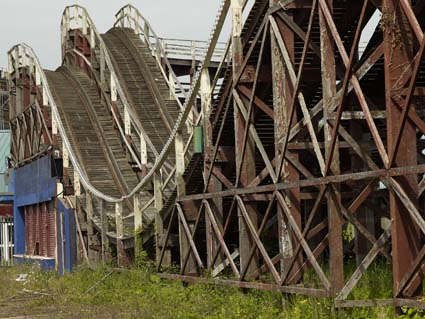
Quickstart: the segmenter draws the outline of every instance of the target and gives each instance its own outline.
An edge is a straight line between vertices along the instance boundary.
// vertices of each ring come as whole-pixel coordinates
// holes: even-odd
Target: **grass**
[[[393,309],[384,308],[355,309],[340,311],[333,308],[331,300],[294,296],[286,300],[285,307],[282,307],[282,296],[276,293],[252,290],[244,292],[238,289],[205,284],[193,285],[184,288],[180,282],[160,279],[146,268],[138,269],[117,273],[106,267],[100,267],[95,270],[83,267],[63,277],[51,272],[40,272],[28,266],[0,269],[0,319],[7,314],[18,316],[45,314],[47,318],[210,318],[260,318],[317,319],[328,318],[379,319],[394,318]],[[389,298],[391,293],[391,274],[385,265],[371,269],[350,297],[356,299],[379,298]],[[402,318],[423,318],[418,312],[406,310]],[[16,282],[16,277],[21,273],[28,273],[26,282]]]

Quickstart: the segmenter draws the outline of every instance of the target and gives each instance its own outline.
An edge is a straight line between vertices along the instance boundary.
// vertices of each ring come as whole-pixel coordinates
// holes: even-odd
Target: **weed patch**
[[[213,319],[236,318],[251,318],[270,319],[274,318],[291,319],[364,319],[379,319],[394,318],[394,310],[390,308],[373,308],[342,310],[334,309],[331,299],[321,299],[298,296],[287,297],[282,308],[282,295],[272,292],[253,290],[243,292],[236,288],[223,287],[210,284],[198,284],[185,287],[178,281],[164,280],[150,272],[152,268],[141,265],[141,267],[120,272],[116,272],[105,266],[100,266],[95,269],[82,267],[69,274],[60,276],[52,272],[40,272],[28,266],[21,266],[14,268],[6,268],[0,272],[0,297],[2,305],[7,304],[1,311],[4,315],[8,308],[16,313],[29,315],[45,311],[49,318],[178,318],[209,318]],[[372,270],[359,284],[350,297],[354,299],[389,298],[391,284],[391,274],[384,264]],[[411,318],[416,319],[423,318],[421,313],[406,309],[403,319]],[[20,273],[28,273],[27,281],[19,282],[15,280]]]

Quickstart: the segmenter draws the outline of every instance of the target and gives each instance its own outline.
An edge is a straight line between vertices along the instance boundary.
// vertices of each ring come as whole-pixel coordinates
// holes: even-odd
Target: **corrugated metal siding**
[[[55,217],[52,203],[48,203],[44,202],[39,204],[31,205],[24,207],[25,217],[25,232],[26,254],[47,257],[54,257],[55,255],[56,244],[55,239]]]
[[[7,184],[6,175],[7,167],[6,158],[9,156],[10,152],[10,131],[6,130],[0,130],[0,193],[4,193],[8,191]]]

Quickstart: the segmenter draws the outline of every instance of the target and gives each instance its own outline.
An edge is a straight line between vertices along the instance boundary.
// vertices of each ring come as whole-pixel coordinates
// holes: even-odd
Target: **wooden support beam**
[[[297,113],[295,109],[291,108],[293,92],[294,78],[295,71],[288,75],[287,69],[291,67],[294,60],[294,34],[283,22],[270,21],[271,27],[270,33],[271,41],[272,67],[273,97],[273,101],[275,140],[275,155],[278,160],[276,169],[278,181],[293,180],[299,179],[299,174],[296,169],[285,161],[286,149],[278,143],[282,137],[288,136],[292,123],[296,122],[297,117]],[[278,229],[279,251],[282,257],[280,260],[280,275],[283,277],[286,271],[290,266],[292,254],[291,246],[287,244],[293,242],[295,238],[291,238],[288,231],[287,221],[282,217],[284,216],[281,211],[278,215]],[[301,222],[299,189],[294,189],[285,192],[286,200],[293,206],[293,210],[298,226],[301,226]],[[279,41],[281,41],[281,32],[283,32],[286,43],[285,50],[285,52],[279,51]],[[288,153],[297,159],[297,153],[290,151]],[[278,1],[270,0],[270,6],[276,5]],[[301,264],[301,259],[297,259],[297,267]],[[277,210],[283,210],[278,204]],[[285,54],[286,59],[283,58],[282,53]],[[290,19],[292,19],[291,13]]]
[[[138,257],[143,250],[143,242],[142,238],[143,224],[143,215],[141,199],[141,195],[140,193],[136,193],[133,198],[134,216],[134,231],[135,241],[134,245],[135,253],[136,258]]]
[[[223,233],[216,221],[216,220],[209,204],[207,201],[204,201],[205,208],[206,212],[208,215],[213,227],[215,236],[219,242],[222,249],[227,259],[226,259],[229,263],[235,276],[240,279],[240,275],[238,270],[235,264],[223,237]]]
[[[241,210],[240,210],[250,232],[250,236],[254,241],[266,263],[272,275],[276,282],[276,283],[280,283],[280,276],[276,269],[267,252],[257,232],[256,227],[252,223],[249,216],[244,203],[240,197],[236,195],[236,199]]]
[[[246,133],[252,119],[251,110],[247,111],[247,119],[245,120],[240,108],[240,101],[234,100],[234,106],[235,140],[235,147],[236,173],[237,176],[236,187],[240,185],[245,186],[255,177],[255,145],[252,139],[249,139]],[[243,72],[244,64],[243,48],[241,36],[243,23],[242,9],[243,7],[243,0],[231,0],[232,32],[232,61],[233,73],[232,75],[234,86],[238,81]],[[240,264],[241,270],[248,266],[251,272],[258,267],[258,253],[247,265],[248,254],[254,243],[250,237],[248,227],[240,212],[238,220],[239,228],[239,240]],[[255,228],[257,227],[257,212],[255,203],[249,203],[247,206],[248,213]],[[257,34],[257,39],[260,35],[261,34]]]
[[[354,181],[377,178],[381,178],[384,182],[388,176],[397,176],[421,174],[425,173],[425,165],[414,165],[410,166],[393,168],[388,170],[384,169],[380,169],[363,172],[343,174],[336,176],[330,176],[318,178],[312,177],[308,179],[291,182],[279,183],[253,187],[240,188],[222,191],[222,192],[189,195],[186,195],[178,200],[182,202],[187,201],[193,201],[221,197],[228,197],[236,195],[245,195],[249,194],[273,192],[277,190],[284,190],[294,188],[315,186],[317,187],[321,185],[346,183]]]
[[[323,101],[323,111],[325,122],[324,131],[325,129],[325,142],[327,143],[325,151],[326,157],[329,158],[330,153],[333,152],[333,159],[329,166],[334,175],[340,175],[340,167],[339,150],[336,142],[333,150],[330,149],[331,145],[332,128],[329,124],[327,119],[333,111],[333,100],[337,93],[336,82],[336,74],[334,49],[335,47],[331,32],[327,24],[325,13],[321,5],[319,11],[320,36],[322,81]],[[333,295],[338,293],[344,284],[343,253],[342,232],[343,220],[338,210],[341,205],[340,189],[337,186],[333,189],[328,189],[327,198],[329,228],[330,270],[330,275]],[[329,10],[333,12],[333,0],[326,0]]]
[[[88,255],[90,260],[96,262],[98,261],[98,255],[95,249],[94,248],[96,242],[95,237],[96,239],[94,232],[94,221],[93,223],[94,215],[94,210],[93,199],[92,194],[88,191],[87,190],[85,194],[86,200],[86,213],[87,223]]]
[[[166,248],[167,243],[163,240],[164,232],[164,221],[161,212],[163,208],[163,201],[162,184],[161,175],[158,173],[154,175],[153,183],[154,191],[155,217],[155,232],[156,254],[156,259],[158,267],[160,264],[166,267],[171,264],[171,251]],[[170,230],[171,225],[170,223],[169,230]]]
[[[405,122],[402,136],[400,137],[398,131],[404,121],[403,111],[399,109],[394,101],[400,98],[400,94],[394,87],[403,75],[409,79],[412,74],[410,66],[414,62],[410,59],[414,56],[412,36],[414,36],[408,20],[403,13],[403,9],[395,0],[383,0],[384,17],[393,17],[391,24],[384,32],[385,72],[385,78],[387,122],[387,150],[397,150],[391,157],[391,162],[394,162],[393,166],[417,165],[417,149],[416,126],[409,121]],[[394,191],[390,192],[390,212],[393,223],[392,232],[392,241],[393,279],[394,291],[397,291],[401,281],[415,259],[420,249],[421,237],[420,229],[414,217],[411,213],[413,208],[417,205],[418,183],[415,175],[401,177],[398,181],[389,179]],[[403,33],[402,41],[394,42],[394,35],[397,31]],[[412,295],[416,296],[421,294],[421,289],[420,285]],[[403,65],[408,65],[409,69],[405,74],[403,70]],[[404,205],[406,200],[412,208],[408,208]],[[414,104],[405,107],[414,109]],[[406,196],[403,200],[399,196]],[[401,144],[396,148],[397,143]]]
[[[211,152],[214,148],[213,141],[213,129],[210,121],[212,102],[212,94],[211,81],[208,68],[201,72],[201,85],[200,89],[201,95],[201,107],[203,120],[204,138],[204,179],[207,184],[207,191],[211,192],[220,191],[223,189],[223,184],[228,188],[234,188],[233,184],[229,182],[227,178],[222,174],[220,164],[212,161],[212,156]],[[213,232],[211,221],[206,217],[206,229],[207,251],[207,264],[210,269],[214,267],[212,264],[212,259],[219,247],[219,243],[215,239]],[[215,198],[214,203],[218,212],[217,221],[221,226],[223,222],[223,202],[222,198]],[[206,174],[209,170],[209,166],[213,175],[212,177],[206,176]],[[216,263],[217,265],[222,263],[221,257]]]
[[[117,265],[120,267],[124,267],[128,266],[128,259],[125,252],[123,244],[124,234],[123,211],[123,206],[122,202],[120,202],[115,204],[115,208],[116,228],[116,233],[117,255]]]
[[[106,213],[105,204],[104,200],[100,199],[98,199],[98,203],[100,216],[101,228],[101,247],[102,245],[101,252],[102,260],[105,264],[110,258],[110,254],[109,241],[107,236],[108,228],[108,218]]]
[[[183,228],[182,229],[188,241],[197,264],[199,268],[204,268],[202,261],[200,257],[193,238],[192,231],[189,227],[188,222],[187,224],[186,218],[182,209],[180,205],[176,206],[179,218],[179,222]],[[184,271],[182,268],[182,273],[183,275]]]
[[[383,233],[373,246],[367,255],[360,264],[351,277],[342,289],[337,295],[336,300],[345,300],[354,288],[355,286],[367,270],[387,241],[390,238],[391,234],[390,228]]]
[[[302,234],[292,214],[291,210],[285,200],[283,195],[279,192],[276,192],[278,201],[281,207],[284,214],[287,219],[293,230],[295,235],[301,244],[306,254],[309,261],[313,267],[325,288],[325,289],[330,291],[332,288],[332,282],[329,281],[316,259],[308,244]]]

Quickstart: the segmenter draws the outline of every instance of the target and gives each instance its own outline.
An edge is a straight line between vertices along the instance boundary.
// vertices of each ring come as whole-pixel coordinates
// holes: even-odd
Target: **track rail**
[[[73,153],[68,141],[65,145],[70,154],[70,158],[79,175],[84,186],[96,196],[108,202],[119,203],[126,199],[132,198],[138,191],[147,186],[152,179],[155,173],[161,169],[171,149],[171,147],[178,133],[182,131],[186,125],[186,121],[196,99],[200,86],[200,75],[203,69],[207,69],[214,53],[215,47],[230,5],[229,1],[223,1],[214,23],[213,29],[208,41],[209,45],[204,57],[202,65],[198,69],[194,78],[193,83],[187,98],[179,115],[168,139],[152,167],[146,175],[134,189],[129,193],[118,198],[107,196],[93,186],[83,172]],[[22,45],[30,54],[38,71],[42,79],[41,83],[46,91],[47,97],[52,108],[56,120],[61,124],[56,105],[51,95],[45,76],[38,59],[31,48],[26,45]],[[87,31],[88,25],[92,26],[90,29],[90,39],[100,39],[101,37],[94,27],[94,24],[84,8],[83,14],[77,16],[81,19],[83,29]],[[62,25],[69,29],[72,20],[66,13]],[[123,92],[119,85],[116,86],[121,99],[127,101]],[[113,70],[112,62],[108,54],[105,54],[105,60],[108,65]],[[186,152],[191,143],[187,143],[185,149]],[[198,116],[197,124],[201,121],[201,116]],[[193,137],[193,132],[188,139],[191,141]],[[61,135],[66,135],[60,127]],[[65,28],[62,27],[62,35],[63,37]],[[100,44],[105,48],[103,41]],[[22,60],[22,54],[18,59]],[[110,75],[116,79],[116,75]],[[67,140],[65,136],[64,140]]]
[[[49,72],[47,75],[49,82],[65,123],[68,135],[72,137],[72,143],[76,152],[77,158],[83,163],[87,176],[91,175],[91,179],[96,181],[105,180],[105,174],[111,174],[111,178],[106,178],[106,181],[110,184],[108,194],[124,194],[129,191],[128,178],[124,177],[125,171],[129,171],[130,167],[127,168],[123,165],[126,160],[123,153],[114,152],[113,149],[117,150],[121,147],[117,142],[117,138],[113,134],[110,138],[105,130],[106,123],[110,121],[108,114],[103,114],[101,102],[88,78],[82,71],[74,70],[67,67],[62,67],[54,72]],[[89,173],[94,170],[100,171],[97,176]],[[132,210],[132,204],[128,201],[126,201],[127,206]],[[136,183],[135,179],[136,175],[132,172],[134,176],[132,184]],[[82,150],[82,146],[86,146],[83,154]],[[102,184],[102,190],[108,189]],[[97,145],[102,145],[99,152]],[[104,160],[105,165],[99,165]],[[85,143],[86,139],[90,143]]]
[[[147,19],[143,16],[137,8],[129,4],[120,9],[115,16],[116,20],[113,27],[131,28],[146,44],[149,47],[159,66],[164,79],[170,88],[177,86],[182,94],[187,97],[186,91],[174,72],[168,59],[163,40],[159,38]],[[178,98],[179,97],[175,96],[176,100],[180,102]],[[181,102],[179,107],[183,108]],[[165,67],[163,66],[163,62],[165,63]],[[172,94],[175,94],[173,89]]]
[[[115,102],[119,99],[123,105],[124,118],[128,119],[128,122],[135,131],[141,144],[146,143],[146,146],[157,156],[160,154],[150,139],[149,135],[145,131],[143,125],[132,106],[127,100],[126,96],[119,82],[108,51],[93,21],[85,8],[77,5],[73,5],[65,8],[62,18],[61,25],[62,53],[64,58],[66,55],[66,41],[68,33],[74,30],[81,30],[84,36],[88,37],[91,49],[98,49],[101,55],[100,68],[100,82],[105,83],[109,82],[110,95],[109,100]],[[126,141],[125,134],[125,129],[117,119],[119,115],[113,110],[114,113],[115,123],[119,128],[124,141]],[[140,169],[142,166],[143,156],[138,156],[133,154],[133,158],[138,164]],[[127,150],[133,148],[126,142]]]

